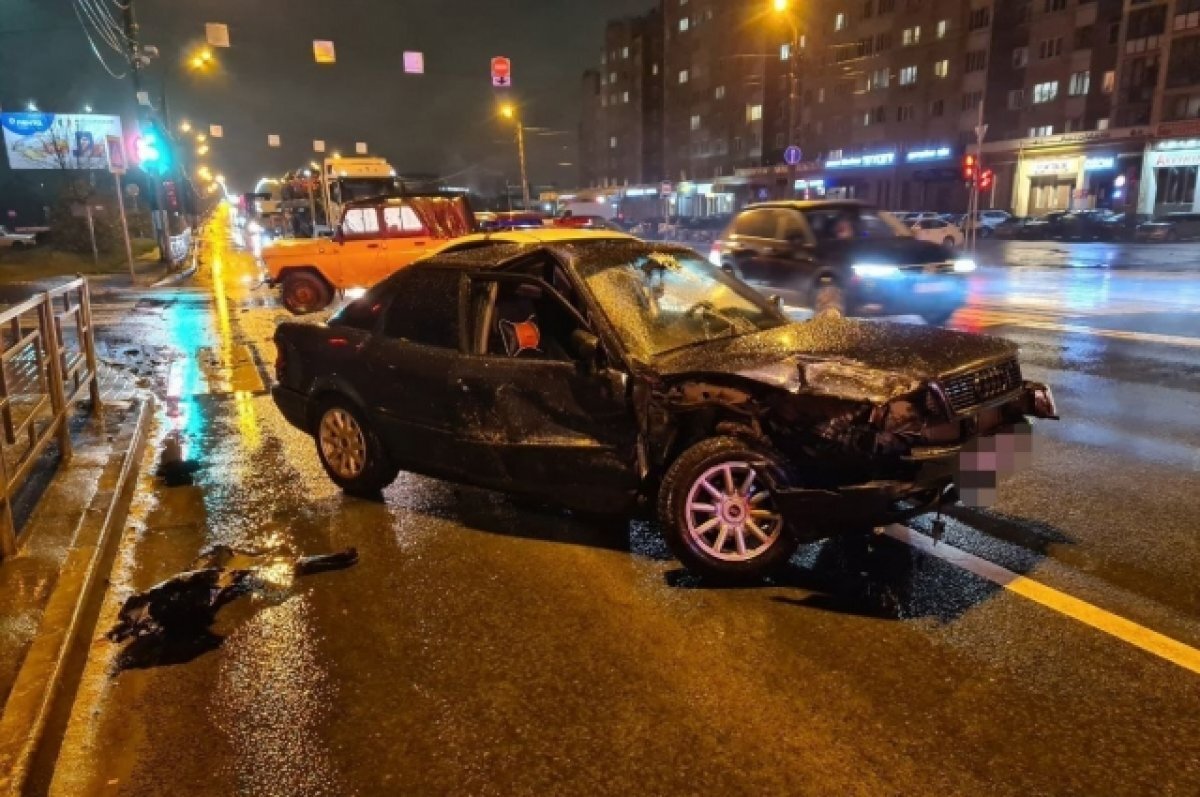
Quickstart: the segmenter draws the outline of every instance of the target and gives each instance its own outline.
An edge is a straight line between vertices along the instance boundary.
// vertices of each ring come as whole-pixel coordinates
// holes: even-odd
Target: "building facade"
[[[669,214],[708,215],[728,212],[749,201],[783,196],[856,198],[894,209],[962,212],[969,196],[960,168],[965,155],[976,154],[996,178],[980,203],[1026,216],[1095,207],[1154,214],[1200,206],[1200,0],[832,0],[792,3],[783,15],[767,0],[662,0],[656,12],[607,31],[598,111],[611,168],[584,181],[591,186],[633,186],[644,196],[654,191]],[[646,54],[632,79],[611,64],[640,34]],[[662,100],[626,108],[625,95],[646,97],[649,79],[658,78]],[[641,81],[637,95],[627,79]]]

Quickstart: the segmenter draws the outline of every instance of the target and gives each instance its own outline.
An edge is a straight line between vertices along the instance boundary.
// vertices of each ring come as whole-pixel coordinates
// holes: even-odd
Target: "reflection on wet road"
[[[266,395],[274,325],[284,317],[250,257],[230,244],[229,229],[217,224],[205,239],[204,266],[195,285],[134,298],[113,295],[97,308],[109,357],[128,360],[164,400],[159,435],[176,434],[199,467],[192,486],[166,487],[144,472],[101,625],[107,628],[125,598],[182,570],[214,543],[286,557],[358,547],[355,567],[296,582],[284,593],[249,594],[221,610],[211,630],[223,643],[185,663],[119,672],[113,644],[96,640],[51,793],[64,795],[715,794],[1196,794],[1200,783],[1200,676],[893,538],[879,538],[869,551],[832,543],[803,548],[780,579],[756,588],[713,589],[683,573],[647,523],[622,529],[552,511],[532,511],[497,495],[403,473],[379,504],[344,497],[323,475],[310,439],[284,422]],[[997,507],[952,511],[944,540],[963,551],[1195,648],[1200,643],[1200,547],[1193,521],[1199,516],[1200,352],[1196,348],[1029,326],[1034,321],[1195,337],[1195,278],[1113,273],[1107,287],[1039,269],[1020,272],[984,268],[975,280],[973,305],[955,323],[1013,336],[1022,344],[1027,376],[1054,384],[1065,420],[1039,425],[1035,464],[1002,487]],[[1178,323],[1171,332],[1156,327],[1168,314]]]

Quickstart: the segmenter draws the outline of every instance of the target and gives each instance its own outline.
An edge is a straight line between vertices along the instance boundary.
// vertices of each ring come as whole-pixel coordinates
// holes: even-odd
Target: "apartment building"
[[[611,172],[595,184],[657,183],[636,190],[657,195],[672,213],[699,215],[726,212],[749,201],[780,196],[857,198],[895,209],[962,211],[969,193],[960,176],[963,156],[977,153],[996,178],[982,205],[1035,216],[1056,210],[1101,207],[1149,213],[1200,207],[1200,0],[831,0],[792,3],[784,19],[768,0],[662,0],[657,12],[663,67],[649,61],[644,74],[662,78],[660,126],[647,122],[654,106],[643,106],[639,122],[612,108],[612,94],[625,92],[620,71],[608,70],[607,103],[598,114],[608,122]],[[645,141],[657,138],[663,168],[655,174],[630,160],[636,152],[646,162]],[[799,163],[785,164],[783,152],[792,145],[801,150]],[[615,44],[610,30],[605,56],[611,59]],[[789,101],[795,75],[798,102]]]

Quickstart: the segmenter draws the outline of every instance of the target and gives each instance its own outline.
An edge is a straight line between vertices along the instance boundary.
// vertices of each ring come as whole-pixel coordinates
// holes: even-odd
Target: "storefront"
[[[1139,210],[1156,216],[1179,211],[1191,212],[1200,211],[1200,139],[1172,139],[1158,142],[1147,152],[1143,163]]]

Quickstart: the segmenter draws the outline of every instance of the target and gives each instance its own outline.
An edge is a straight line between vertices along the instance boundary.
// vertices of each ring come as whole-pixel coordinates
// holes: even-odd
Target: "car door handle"
[[[368,243],[365,248],[369,248],[374,249],[379,247],[379,244],[375,243]]]
[[[427,241],[415,241],[414,240],[413,245],[419,247],[425,246],[427,245]]]

